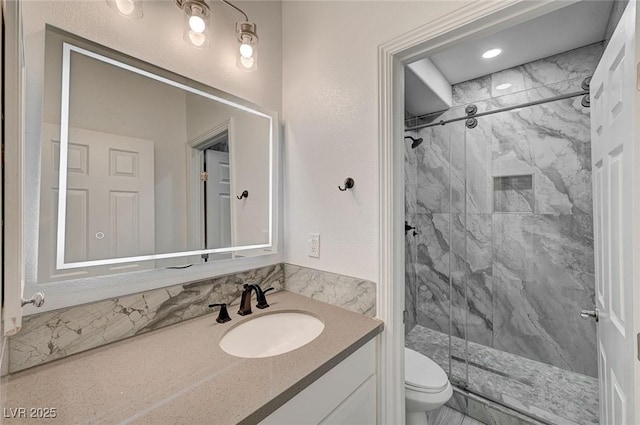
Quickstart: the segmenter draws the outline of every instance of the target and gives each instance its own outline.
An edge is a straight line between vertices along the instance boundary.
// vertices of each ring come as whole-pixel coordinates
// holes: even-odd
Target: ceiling
[[[613,0],[605,1],[582,0],[542,16],[492,34],[476,39],[467,40],[428,57],[452,85],[580,47],[604,40],[607,26],[613,4]],[[418,79],[414,79],[405,85],[407,96],[412,92],[424,92],[424,90],[414,85],[422,82]],[[482,53],[493,48],[501,48],[503,53],[492,59],[482,59]],[[416,116],[426,112],[409,111]]]

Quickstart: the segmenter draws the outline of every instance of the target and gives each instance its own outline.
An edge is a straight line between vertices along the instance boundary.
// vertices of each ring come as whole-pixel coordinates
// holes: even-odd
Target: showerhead
[[[403,138],[408,139],[410,139],[412,142],[411,148],[414,149],[420,145],[423,141],[423,138],[415,138],[410,136],[406,136]]]

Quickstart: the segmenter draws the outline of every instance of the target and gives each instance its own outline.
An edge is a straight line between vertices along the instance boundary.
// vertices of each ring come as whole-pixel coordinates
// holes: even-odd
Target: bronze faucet
[[[240,308],[239,309],[238,314],[242,316],[247,315],[252,313],[251,306],[251,293],[253,289],[256,293],[257,302],[256,307],[262,309],[269,307],[268,302],[267,304],[265,293],[275,288],[271,287],[263,291],[259,285],[255,284],[244,284],[244,289],[241,296]]]

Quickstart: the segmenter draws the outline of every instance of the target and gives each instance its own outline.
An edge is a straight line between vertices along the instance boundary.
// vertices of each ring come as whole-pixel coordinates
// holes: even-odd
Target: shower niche
[[[533,212],[535,208],[535,201],[533,183],[533,175],[501,176],[493,177],[493,212]]]

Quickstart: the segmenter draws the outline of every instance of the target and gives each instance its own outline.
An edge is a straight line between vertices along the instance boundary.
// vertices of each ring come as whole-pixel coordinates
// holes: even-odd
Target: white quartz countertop
[[[270,307],[264,310],[253,309],[253,314],[243,317],[236,314],[237,304],[228,308],[232,321],[222,324],[216,323],[217,312],[10,375],[3,407],[3,423],[112,424],[251,424],[259,422],[382,331],[383,325],[380,321],[293,293],[282,291],[268,296]],[[242,321],[276,311],[304,311],[319,318],[326,324],[323,332],[308,344],[288,353],[260,359],[247,359],[231,356],[220,349],[219,342],[226,330]],[[55,418],[30,418],[31,414],[44,417],[47,408],[55,410]],[[26,418],[6,418],[15,414],[17,408],[25,408]]]

